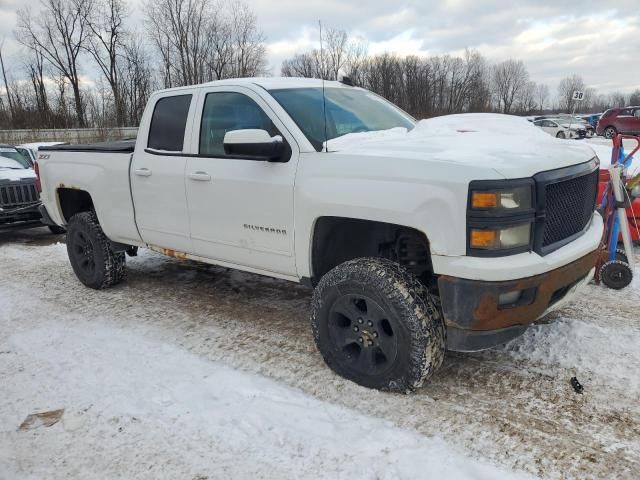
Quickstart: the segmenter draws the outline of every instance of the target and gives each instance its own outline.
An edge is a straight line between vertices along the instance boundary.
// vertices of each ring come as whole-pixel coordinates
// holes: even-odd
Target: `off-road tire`
[[[616,128],[612,126],[609,126],[605,128],[603,134],[605,138],[609,139],[613,139],[617,132]]]
[[[126,261],[124,252],[114,252],[110,241],[105,235],[94,212],[82,212],[73,216],[69,222],[67,232],[67,251],[73,269],[77,277],[85,286],[95,289],[103,289],[114,285],[122,281],[126,276]]]
[[[618,290],[624,288],[630,284],[633,278],[633,272],[627,263],[617,260],[609,261],[603,264],[600,270],[599,275],[602,282],[609,288]]]
[[[48,228],[52,234],[59,235],[66,233],[67,230],[63,227],[62,227],[55,225],[47,225]]]
[[[314,339],[327,365],[338,374],[363,386],[381,390],[408,393],[420,387],[443,363],[446,344],[445,326],[438,306],[425,287],[415,276],[397,263],[381,258],[359,258],[339,265],[323,276],[313,294],[311,322]],[[366,335],[372,342],[373,347],[362,348],[356,353],[357,342],[353,341],[346,348],[336,337],[335,331],[346,325],[345,319],[350,321],[347,336]],[[373,326],[358,325],[359,318],[350,319],[336,311],[336,305],[348,305],[353,302],[357,317],[362,311],[358,303],[361,296],[365,299],[365,318],[372,318]],[[393,358],[387,358],[379,345],[393,339],[395,347]],[[366,364],[368,368],[358,368],[360,356],[368,353],[375,361]],[[358,334],[354,332],[355,327],[364,328]],[[385,362],[379,362],[383,356]]]

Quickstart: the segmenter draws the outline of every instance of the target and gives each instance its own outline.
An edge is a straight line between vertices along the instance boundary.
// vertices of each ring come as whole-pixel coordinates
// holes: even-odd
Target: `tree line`
[[[282,76],[295,76],[336,80],[340,72],[349,77],[353,83],[378,93],[418,118],[425,118],[445,114],[465,112],[497,112],[512,114],[571,113],[575,107],[577,112],[602,112],[608,108],[630,104],[640,105],[640,89],[629,95],[620,93],[598,94],[594,89],[586,88],[583,78],[575,74],[562,79],[558,87],[557,96],[552,98],[549,86],[532,80],[524,62],[515,58],[492,64],[477,51],[467,49],[462,56],[443,55],[426,57],[412,55],[402,56],[386,53],[368,56],[366,44],[363,40],[351,38],[345,30],[329,29],[322,34],[322,48],[296,54],[283,62],[281,72]],[[576,90],[585,91],[585,99],[575,106],[572,93]]]
[[[0,98],[0,127],[5,128],[47,128],[137,126],[149,96],[157,88],[168,88],[227,78],[253,76],[265,73],[267,64],[264,36],[258,27],[256,15],[242,1],[190,0],[149,0],[143,5],[144,29],[139,32],[128,27],[127,18],[131,13],[125,0],[42,0],[38,12],[25,8],[18,10],[15,36],[25,52],[22,61],[8,68],[0,46],[0,64],[5,95]],[[97,71],[99,76],[93,87],[88,86],[87,78]],[[23,75],[10,75],[17,70]]]
[[[15,35],[22,48],[20,59],[8,65],[0,43],[0,70],[5,94],[0,96],[0,128],[48,128],[137,126],[150,94],[156,89],[195,84],[220,79],[268,74],[265,37],[252,10],[240,0],[146,0],[142,8],[144,21],[142,30],[134,30],[126,22],[131,12],[126,0],[42,0],[38,10],[23,8],[18,11]],[[577,109],[586,112],[605,111],[608,107],[640,103],[640,89],[628,96],[620,93],[602,95],[587,87],[580,76],[572,75],[562,80],[553,99],[548,85],[533,81],[524,63],[516,58],[492,64],[477,51],[467,50],[462,55],[400,56],[389,53],[369,55],[366,41],[351,36],[345,30],[330,28],[322,32],[322,48],[296,54],[282,63],[280,75],[321,78],[335,81],[343,71],[356,84],[378,93],[419,118],[458,112],[490,112],[531,114],[574,110],[572,91],[583,90],[587,96]]]

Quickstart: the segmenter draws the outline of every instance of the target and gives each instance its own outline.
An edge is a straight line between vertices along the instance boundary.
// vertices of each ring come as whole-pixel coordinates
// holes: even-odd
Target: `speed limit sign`
[[[576,101],[582,101],[584,98],[584,92],[582,91],[575,91],[574,90],[572,99]]]

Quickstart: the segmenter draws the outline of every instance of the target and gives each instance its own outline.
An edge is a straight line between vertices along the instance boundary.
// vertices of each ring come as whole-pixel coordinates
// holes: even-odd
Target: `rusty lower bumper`
[[[476,351],[486,349],[509,341],[525,332],[529,325],[537,320],[548,310],[563,299],[573,288],[587,277],[596,264],[597,250],[567,265],[540,275],[514,280],[497,282],[470,280],[446,276],[441,276],[438,281],[441,304],[447,330],[447,349],[459,351]]]

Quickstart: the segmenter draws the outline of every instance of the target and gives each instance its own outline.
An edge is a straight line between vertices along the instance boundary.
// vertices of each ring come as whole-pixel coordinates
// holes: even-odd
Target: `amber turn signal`
[[[494,230],[480,230],[473,229],[471,232],[470,244],[471,248],[488,248],[493,246],[496,242],[498,238],[498,232]]]
[[[489,208],[493,208],[497,207],[498,203],[498,193],[494,192],[472,192],[472,208],[477,209]]]

